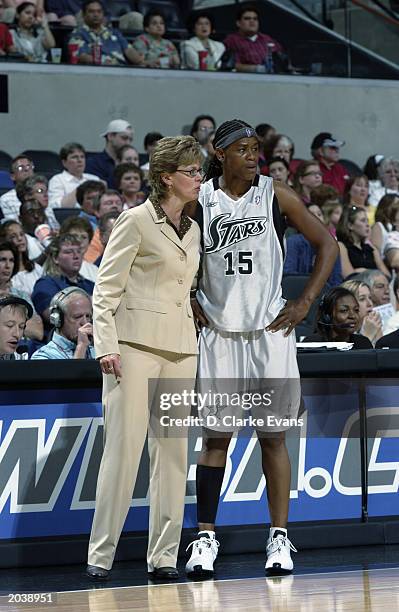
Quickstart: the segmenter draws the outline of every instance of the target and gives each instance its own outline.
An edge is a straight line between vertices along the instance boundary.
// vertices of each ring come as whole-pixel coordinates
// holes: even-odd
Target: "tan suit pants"
[[[148,379],[190,379],[194,382],[197,359],[196,355],[184,355],[151,349],[139,345],[120,343],[122,377],[118,383],[113,375],[103,375],[104,450],[99,471],[96,495],[96,505],[89,546],[88,563],[107,569],[111,568],[120,536],[131,502],[150,417],[148,397]],[[183,521],[187,470],[187,435],[170,437],[154,436],[149,435],[148,440],[150,463],[150,504],[149,537],[147,556],[148,572],[157,567],[171,566],[175,568]]]

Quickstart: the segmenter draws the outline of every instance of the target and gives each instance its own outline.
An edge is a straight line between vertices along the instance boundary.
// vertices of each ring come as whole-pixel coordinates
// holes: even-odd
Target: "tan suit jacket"
[[[186,354],[197,354],[197,345],[190,304],[190,289],[199,264],[200,232],[198,225],[194,222],[181,241],[165,217],[159,220],[151,201],[147,200],[144,204],[122,213],[116,222],[105,250],[98,274],[93,296],[95,350],[97,358],[112,353],[120,353],[118,341],[141,344],[152,348]]]

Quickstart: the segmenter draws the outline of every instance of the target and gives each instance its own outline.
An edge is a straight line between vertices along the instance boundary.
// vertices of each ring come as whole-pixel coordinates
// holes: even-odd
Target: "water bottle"
[[[268,74],[273,74],[274,72],[273,52],[274,48],[274,43],[267,43],[267,54],[265,60],[265,72]]]

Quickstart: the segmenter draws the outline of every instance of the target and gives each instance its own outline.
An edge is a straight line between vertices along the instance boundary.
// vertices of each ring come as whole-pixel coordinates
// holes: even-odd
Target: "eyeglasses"
[[[21,164],[16,166],[16,170],[20,171],[25,170],[27,171],[31,169],[34,170],[35,166],[32,164]]]
[[[47,189],[43,188],[38,188],[32,191],[35,193],[38,194],[46,193],[47,191]]]
[[[308,172],[303,175],[303,176],[307,177],[305,176],[321,176],[322,178],[322,173],[319,171],[310,171],[312,172]]]
[[[176,172],[179,172],[184,174],[190,177],[191,178],[196,178],[198,174],[201,178],[203,178],[205,174],[202,168],[198,169],[193,169],[189,170],[177,169]]]
[[[73,232],[75,233],[70,233],[79,240],[84,240],[89,239],[89,237],[87,233],[81,233]]]

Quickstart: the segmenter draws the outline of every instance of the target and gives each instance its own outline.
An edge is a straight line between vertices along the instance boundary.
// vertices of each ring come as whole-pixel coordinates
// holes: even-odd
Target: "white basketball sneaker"
[[[198,539],[197,539],[190,543],[186,550],[188,551],[191,546],[192,548],[191,555],[189,560],[186,565],[186,571],[187,575],[204,576],[212,576],[214,572],[214,568],[213,566],[218,554],[219,543],[215,538],[215,533],[212,531],[202,531],[198,533]]]
[[[292,544],[288,538],[286,529],[278,528],[271,528],[266,548],[267,560],[265,566],[266,572],[270,575],[287,574],[292,572],[293,568],[293,560],[292,562],[290,551],[297,552],[296,548]]]

